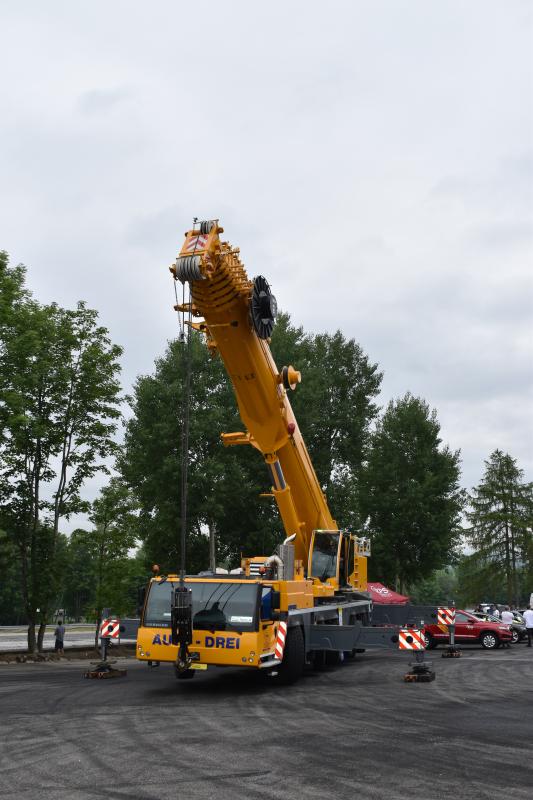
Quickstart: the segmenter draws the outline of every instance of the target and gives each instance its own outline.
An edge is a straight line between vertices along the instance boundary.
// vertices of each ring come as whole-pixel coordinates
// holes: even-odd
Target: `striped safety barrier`
[[[287,623],[281,620],[279,623],[277,635],[274,652],[275,652],[275,657],[281,661],[283,660],[283,657],[286,639],[287,631]]]
[[[444,625],[449,626],[455,624],[455,608],[451,608],[439,607],[437,612],[438,622],[439,625]]]
[[[120,626],[120,620],[114,618],[101,620],[100,629],[100,638],[119,638]]]
[[[425,650],[425,641],[423,632],[417,629],[401,629],[399,632],[399,649],[404,650]]]

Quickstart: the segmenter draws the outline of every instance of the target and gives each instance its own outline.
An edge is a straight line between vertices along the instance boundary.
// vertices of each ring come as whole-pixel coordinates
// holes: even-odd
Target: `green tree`
[[[105,600],[105,605],[111,609],[113,614],[120,617],[136,615],[138,606],[138,589],[146,585],[150,573],[145,554],[142,548],[133,555],[115,559],[108,562],[106,569],[102,595]]]
[[[479,603],[504,603],[506,599],[506,592],[505,581],[503,573],[496,571],[486,562],[479,558],[476,552],[462,555],[457,566],[457,581],[458,585],[457,600],[460,607],[471,605],[475,606]]]
[[[268,553],[273,543],[269,524],[273,517],[270,504],[258,503],[259,493],[265,490],[266,472],[261,460],[242,448],[225,449],[220,438],[221,432],[237,430],[242,426],[238,419],[235,399],[220,360],[211,358],[202,340],[195,336],[192,342],[192,374],[189,446],[187,568],[191,573],[208,567],[208,531],[216,533],[218,563],[238,556],[240,544],[265,546]],[[147,557],[160,565],[163,570],[177,572],[180,562],[181,417],[184,371],[183,344],[177,340],[170,343],[165,356],[157,361],[154,375],[139,377],[130,400],[133,414],[126,424],[124,448],[118,460],[118,467],[126,483],[133,489],[140,507],[139,526]]]
[[[425,401],[407,394],[403,398],[390,402],[379,422],[372,438],[372,445],[361,483],[361,507],[367,521],[368,532],[372,537],[372,552],[371,569],[374,576],[394,585],[403,592],[408,584],[429,576],[436,569],[440,569],[452,562],[460,534],[459,526],[462,498],[458,483],[459,477],[459,454],[441,446],[440,429],[435,410],[431,411]]]
[[[64,571],[62,583],[63,587],[63,603],[67,616],[78,622],[87,617],[94,618],[95,601],[96,567],[89,532],[83,529],[77,529],[72,532],[68,540],[66,555],[66,566]]]
[[[241,551],[248,555],[269,554],[283,537],[283,528],[274,502],[259,497],[270,489],[267,470],[259,453],[246,447],[223,448],[219,434],[242,429],[233,390],[220,359],[210,357],[202,339],[194,337],[192,347],[191,427],[189,441],[189,494],[188,571],[194,572],[208,567],[208,531],[216,533],[218,562],[233,566]],[[377,412],[373,399],[379,390],[381,376],[353,341],[345,341],[340,333],[315,337],[292,325],[287,314],[279,315],[270,345],[279,368],[292,363],[303,372],[303,382],[290,397],[323,487],[328,490],[339,524],[348,525],[358,521],[356,487],[367,443],[369,423]],[[118,462],[123,479],[132,487],[140,503],[140,527],[147,554],[166,570],[176,571],[180,562],[179,543],[181,452],[181,405],[184,371],[183,346],[180,341],[171,342],[164,357],[156,362],[155,374],[138,378],[131,401],[133,414],[126,424],[125,445]]]
[[[453,567],[445,567],[447,568],[437,570],[426,578],[420,580],[409,586],[408,591],[411,601],[416,604],[432,604],[444,606],[453,601],[457,601],[459,586],[456,569]]]
[[[19,625],[26,622],[24,607],[20,583],[20,577],[15,546],[4,531],[0,529],[0,625]]]
[[[24,271],[19,268],[10,269],[5,257],[0,266],[0,290],[7,286],[12,298],[4,321],[0,351],[0,507],[6,531],[16,546],[21,572],[21,585],[28,624],[28,646],[30,651],[41,649],[47,621],[57,596],[61,567],[58,551],[60,541],[59,520],[87,508],[80,491],[85,481],[106,468],[106,459],[116,450],[113,438],[119,413],[118,359],[122,350],[110,342],[106,329],[97,325],[97,313],[80,302],[75,310],[65,310],[55,304],[41,305],[31,297],[23,285]],[[37,622],[40,626],[36,641],[35,630]]]
[[[522,575],[529,575],[531,571],[533,514],[533,483],[524,482],[523,470],[519,469],[514,458],[496,449],[485,463],[485,472],[481,482],[470,494],[467,517],[470,524],[468,539],[475,552],[474,561],[478,566],[478,570],[486,579],[490,576],[502,576],[505,584],[505,599],[508,604],[519,604],[521,597],[520,579]]]
[[[339,330],[332,334],[305,334],[302,328],[293,326],[287,313],[278,316],[273,333],[271,347],[278,366],[293,364],[302,374],[302,382],[291,395],[290,400],[304,437],[318,478],[327,497],[330,508],[340,527],[360,528],[361,522],[358,505],[358,490],[362,466],[367,454],[370,435],[370,425],[377,416],[378,410],[375,400],[380,390],[382,375],[353,339],[347,340]]]
[[[136,506],[129,489],[118,478],[113,478],[101,491],[99,496],[92,504],[90,519],[95,528],[86,535],[85,543],[94,566],[95,582],[95,600],[96,618],[95,647],[98,643],[98,627],[104,607],[111,606],[111,594],[115,597],[119,596],[118,591],[110,592],[110,586],[115,585],[109,579],[114,565],[119,562],[124,566],[129,551],[136,546],[138,533],[138,518],[136,512]]]

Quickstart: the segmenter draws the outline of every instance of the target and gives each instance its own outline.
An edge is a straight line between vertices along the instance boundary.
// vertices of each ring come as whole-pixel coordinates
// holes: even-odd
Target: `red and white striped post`
[[[287,634],[287,623],[283,621],[279,621],[277,636],[274,650],[276,658],[281,662],[283,658]]]
[[[444,657],[459,657],[461,654],[459,649],[455,643],[455,625],[456,611],[453,604],[447,607],[438,607],[437,620],[439,625],[447,626],[449,633],[449,642],[448,646],[441,656]]]
[[[399,649],[404,650],[416,651],[415,662],[410,662],[411,670],[404,675],[404,682],[428,682],[434,680],[435,674],[431,669],[431,664],[423,659],[426,647],[423,624],[422,622],[420,628],[404,628],[399,630],[398,637]]]
[[[120,632],[120,620],[113,618],[106,618],[101,621],[99,630],[101,645],[101,653],[102,661],[106,661],[107,657],[107,650],[110,639],[118,639]]]

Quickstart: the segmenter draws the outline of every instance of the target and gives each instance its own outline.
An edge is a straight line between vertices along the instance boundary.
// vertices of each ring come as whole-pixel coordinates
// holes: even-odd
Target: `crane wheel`
[[[301,627],[296,626],[288,629],[283,659],[281,664],[277,671],[276,682],[281,685],[288,685],[293,683],[300,678],[304,671],[305,653],[304,637]]]

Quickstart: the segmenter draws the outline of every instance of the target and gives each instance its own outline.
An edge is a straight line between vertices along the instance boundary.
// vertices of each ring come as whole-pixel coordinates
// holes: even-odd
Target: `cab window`
[[[337,575],[337,568],[339,547],[340,533],[335,533],[315,532],[310,570],[310,575],[324,581]]]

